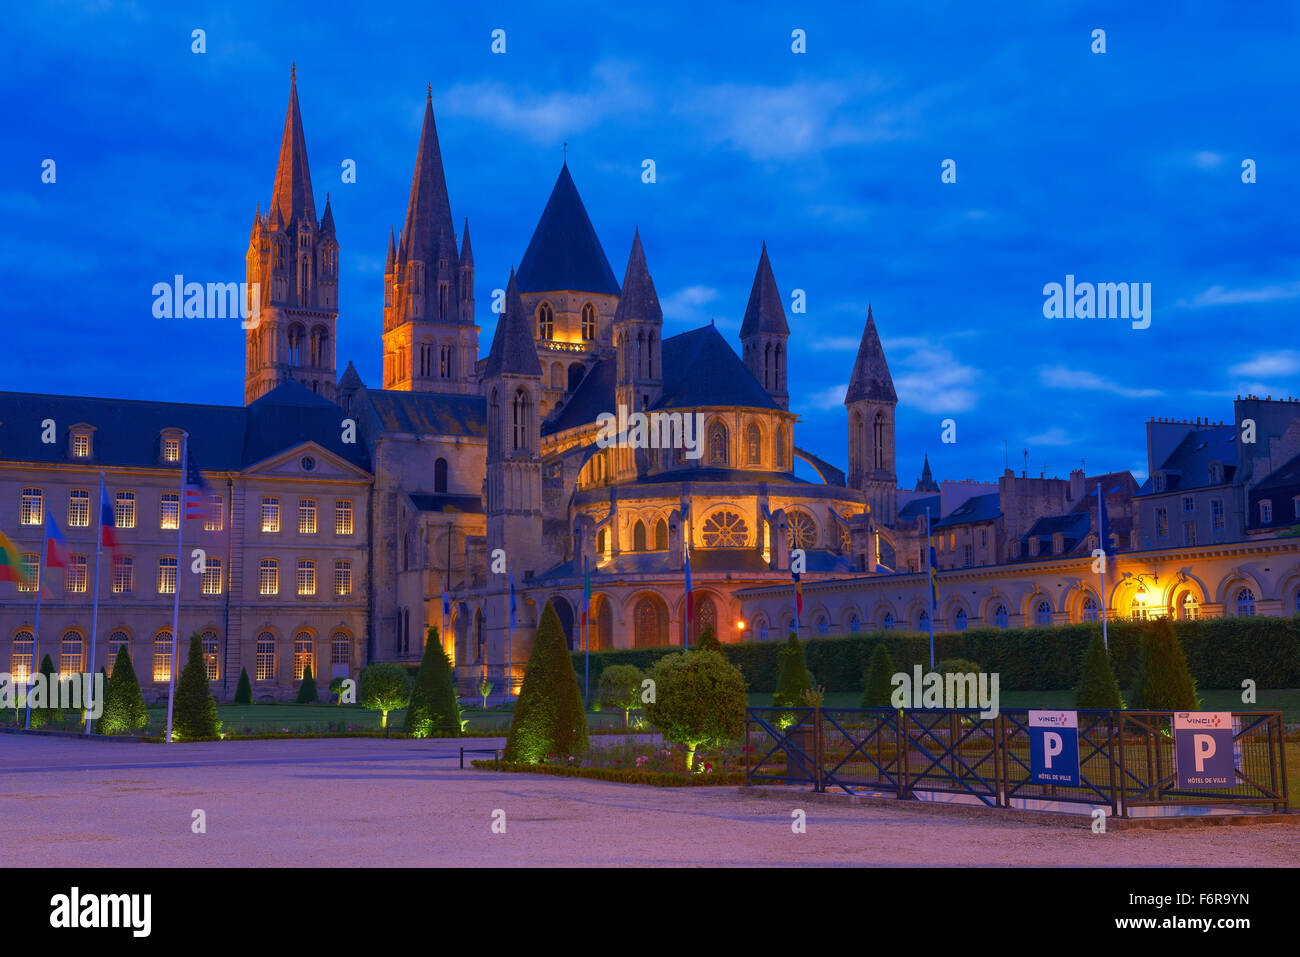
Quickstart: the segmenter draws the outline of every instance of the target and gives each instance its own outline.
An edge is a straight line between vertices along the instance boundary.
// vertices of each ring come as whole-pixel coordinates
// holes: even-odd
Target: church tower
[[[385,293],[383,315],[383,388],[451,394],[474,394],[479,329],[474,323],[474,268],[467,221],[458,252],[432,106],[430,86],[427,101],[404,228],[398,245],[391,234],[385,270]]]
[[[754,377],[782,410],[788,411],[789,403],[787,380],[787,344],[789,329],[764,242],[759,262],[744,317],[740,334],[745,365]]]
[[[616,354],[616,405],[626,407],[630,413],[647,409],[657,401],[662,391],[662,312],[637,229],[633,242],[622,287],[622,294],[615,312],[613,331]]]
[[[897,397],[870,307],[845,400],[848,417],[849,486],[864,493],[875,524],[893,527],[897,512],[897,481],[895,467],[895,415]]]
[[[338,245],[328,195],[321,221],[317,221],[297,91],[296,68],[291,71],[291,89],[271,202],[265,217],[257,210],[245,262],[250,295],[257,289],[261,303],[250,305],[246,343],[245,401],[249,404],[285,382],[295,381],[330,400],[334,398],[336,375],[336,333],[338,310]]]

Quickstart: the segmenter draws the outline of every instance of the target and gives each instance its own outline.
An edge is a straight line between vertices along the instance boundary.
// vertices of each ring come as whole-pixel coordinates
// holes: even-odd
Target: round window
[[[311,456],[303,456],[299,463],[304,471],[312,471],[316,466],[315,459]]]

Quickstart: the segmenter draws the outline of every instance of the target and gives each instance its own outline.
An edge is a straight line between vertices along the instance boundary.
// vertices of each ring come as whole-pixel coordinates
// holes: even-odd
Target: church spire
[[[304,135],[296,86],[296,65],[291,74],[291,89],[273,191],[272,204],[283,223],[289,224],[309,209],[311,219],[315,219],[315,209]]]
[[[846,404],[863,399],[892,403],[897,403],[897,397],[869,304],[868,314],[845,400]]]
[[[430,84],[427,94],[425,111],[405,223],[403,259],[425,262],[428,276],[432,280],[439,259],[456,260],[455,251],[442,248],[444,237],[451,237],[454,232],[444,171],[432,105]]]
[[[530,320],[523,307],[515,272],[512,268],[505,294],[505,309],[498,322],[484,372],[484,378],[504,375],[541,377],[542,371],[538,358]]]
[[[787,380],[787,341],[790,333],[764,241],[740,332],[745,364],[754,378],[768,393],[781,409],[788,409],[789,398]]]
[[[742,339],[758,333],[768,333],[783,336],[789,336],[789,328],[764,241],[740,332]]]

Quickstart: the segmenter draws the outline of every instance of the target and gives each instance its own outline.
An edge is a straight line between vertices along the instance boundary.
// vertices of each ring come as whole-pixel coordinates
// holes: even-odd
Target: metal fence
[[[901,799],[915,798],[918,792],[959,795],[992,807],[1007,807],[1027,801],[1108,807],[1111,814],[1127,817],[1138,806],[1264,805],[1285,813],[1288,797],[1281,712],[1233,712],[1233,742],[1236,783],[1227,789],[1179,790],[1175,770],[1171,712],[1078,710],[1079,783],[1042,783],[1033,779],[1028,709],[1003,710],[994,718],[982,717],[977,709],[826,709],[769,707],[747,709],[745,735],[746,784],[810,785],[815,791],[891,794]]]

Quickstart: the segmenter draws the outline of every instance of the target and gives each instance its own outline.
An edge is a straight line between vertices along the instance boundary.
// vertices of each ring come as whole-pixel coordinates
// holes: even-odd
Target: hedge
[[[737,770],[706,774],[698,773],[655,772],[635,769],[591,768],[500,761],[495,767],[491,759],[475,759],[470,762],[474,768],[512,773],[531,773],[558,776],[587,778],[620,783],[639,784],[666,787],[697,786],[734,786],[744,784],[746,772]]]
[[[1259,689],[1300,688],[1300,618],[1253,616],[1180,621],[1173,623],[1199,689],[1239,688],[1243,679],[1253,679]],[[961,657],[978,663],[985,671],[999,673],[1002,690],[1074,690],[1081,682],[1084,656],[1093,635],[1102,631],[1098,622],[1062,626],[1009,629],[982,628],[935,636],[935,661]],[[884,643],[897,669],[909,671],[918,664],[929,670],[929,636],[924,634],[880,632],[847,636],[815,638],[804,641],[806,660],[814,681],[830,692],[861,692],[870,656],[877,644]],[[768,693],[776,691],[783,642],[746,642],[723,645],[724,654],[743,674],[751,692]],[[1108,622],[1107,631],[1112,662],[1120,688],[1132,688],[1137,678],[1139,639],[1144,623],[1127,620]],[[591,686],[597,687],[602,669],[612,664],[633,665],[646,671],[660,658],[679,649],[664,647],[593,652],[590,657]],[[584,654],[573,652],[574,668],[581,681]]]

